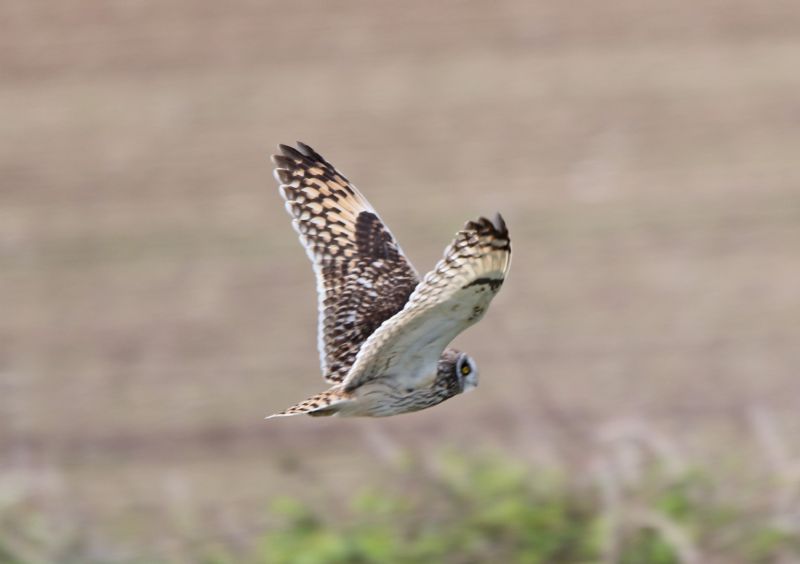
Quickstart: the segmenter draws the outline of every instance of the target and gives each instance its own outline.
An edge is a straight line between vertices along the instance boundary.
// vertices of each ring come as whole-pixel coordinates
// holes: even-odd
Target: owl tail
[[[331,389],[315,395],[281,412],[266,417],[267,420],[271,418],[306,414],[312,416],[331,416],[336,414],[342,406],[340,404],[347,402],[350,399],[351,395],[336,388]]]

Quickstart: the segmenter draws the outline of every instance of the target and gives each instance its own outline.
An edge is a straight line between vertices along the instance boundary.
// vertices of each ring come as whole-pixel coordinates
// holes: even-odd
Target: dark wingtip
[[[476,220],[467,222],[464,229],[471,230],[475,230],[481,232],[490,232],[499,237],[508,238],[508,230],[505,222],[502,216],[497,212],[492,220],[482,216]]]
[[[296,144],[299,149],[301,153],[308,157],[313,157],[315,154],[315,150],[305,143],[301,141],[297,141]]]
[[[492,222],[495,229],[500,235],[507,236],[508,234],[508,230],[504,219],[501,214],[497,212]]]
[[[309,163],[315,161],[329,165],[322,156],[317,153],[311,146],[301,141],[296,142],[296,147],[284,144],[279,144],[278,147],[280,153],[279,157],[287,158],[296,161]],[[273,163],[275,160],[275,155],[273,155]]]
[[[299,151],[295,148],[291,146],[283,144],[280,144],[278,147],[283,154],[287,157],[298,160],[302,161],[304,159],[304,155]]]
[[[278,167],[287,169],[291,168],[293,164],[292,160],[283,155],[272,154],[271,158],[272,162]]]

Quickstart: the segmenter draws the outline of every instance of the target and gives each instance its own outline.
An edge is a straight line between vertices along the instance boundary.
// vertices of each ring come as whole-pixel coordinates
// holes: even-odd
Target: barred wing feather
[[[322,372],[325,379],[333,383],[341,382],[349,372],[363,344],[383,322],[402,310],[419,281],[418,274],[406,258],[393,236],[364,196],[326,160],[307,145],[298,142],[298,149],[280,144],[281,155],[274,155],[275,175],[294,227],[312,263],[317,282],[319,319],[318,342]]]

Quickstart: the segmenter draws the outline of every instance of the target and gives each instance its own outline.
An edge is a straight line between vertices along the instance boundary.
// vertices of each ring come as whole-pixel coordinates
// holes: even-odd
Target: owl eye
[[[470,366],[468,364],[464,364],[461,368],[461,374],[465,376],[470,374],[471,370]]]

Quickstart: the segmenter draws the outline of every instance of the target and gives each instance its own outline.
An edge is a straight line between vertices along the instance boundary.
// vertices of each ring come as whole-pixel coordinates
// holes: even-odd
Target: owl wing
[[[435,365],[448,343],[483,316],[490,302],[502,285],[510,265],[511,251],[509,234],[502,217],[498,214],[493,222],[485,218],[468,222],[445,252],[443,258],[416,288],[402,310],[378,328],[363,345],[350,372],[344,382],[345,391],[350,391],[375,378],[388,377],[396,379],[402,387],[413,388],[429,385],[428,378],[432,378],[429,367]]]
[[[418,274],[406,258],[393,236],[361,193],[327,161],[307,145],[298,142],[298,149],[280,144],[281,155],[272,155],[276,168],[274,172],[294,227],[312,263],[316,277],[318,296],[318,346],[323,377],[333,383],[342,381],[350,369],[362,344],[382,323],[402,309],[419,280]]]

